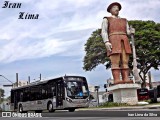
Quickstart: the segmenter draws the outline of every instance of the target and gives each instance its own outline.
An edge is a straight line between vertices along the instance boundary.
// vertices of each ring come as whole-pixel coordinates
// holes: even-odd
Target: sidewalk
[[[158,109],[156,110],[160,111],[160,104],[156,105],[151,105],[137,106],[131,106],[117,107],[110,107],[106,108],[108,107],[104,108],[97,108],[99,107],[95,108],[82,108],[76,110],[78,111],[85,111],[90,110],[88,111],[95,110],[133,110],[137,109],[135,110],[140,109]]]

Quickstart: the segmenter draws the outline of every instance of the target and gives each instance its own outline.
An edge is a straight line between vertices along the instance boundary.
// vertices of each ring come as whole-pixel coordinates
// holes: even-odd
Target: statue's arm
[[[105,18],[104,17],[102,24],[102,29],[101,34],[104,42],[107,50],[110,51],[112,51],[112,46],[110,42],[109,43],[108,34],[108,20]]]
[[[128,22],[126,22],[127,34],[128,35],[135,34],[135,29],[130,26],[130,28]]]
[[[130,35],[131,33],[128,22],[126,22],[127,35]]]
[[[109,41],[108,36],[108,21],[105,17],[102,22],[102,27],[101,25],[102,30],[101,31],[101,35],[105,44],[107,42]]]

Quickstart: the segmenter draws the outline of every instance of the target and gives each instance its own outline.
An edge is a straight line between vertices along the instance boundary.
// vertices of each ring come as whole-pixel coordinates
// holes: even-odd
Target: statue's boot
[[[114,81],[114,84],[123,84],[125,82],[121,80],[120,79],[120,69],[112,69],[112,73]]]
[[[133,83],[133,80],[130,80],[129,77],[129,69],[128,68],[126,69],[122,69],[121,73],[122,71],[121,75],[122,73],[122,79],[124,82],[125,83]]]

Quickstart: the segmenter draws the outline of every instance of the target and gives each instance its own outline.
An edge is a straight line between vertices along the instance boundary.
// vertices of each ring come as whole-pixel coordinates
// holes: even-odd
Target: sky
[[[19,80],[28,80],[28,76],[32,77],[31,78],[31,82],[38,80],[41,72],[42,79],[52,78],[67,75],[77,75],[86,77],[90,85],[99,85],[103,90],[103,84],[105,84],[107,79],[111,77],[111,71],[105,69],[104,65],[100,65],[92,71],[87,72],[83,70],[83,59],[85,55],[84,46],[93,31],[101,27],[102,20],[104,16],[110,16],[110,13],[106,12],[107,6],[116,0],[9,0],[9,3],[21,3],[21,8],[2,8],[5,0],[0,0],[0,26],[1,26],[0,33],[0,75],[2,75],[13,82],[17,81],[16,80],[16,73],[20,74],[19,75]],[[122,9],[120,12],[120,16],[128,19],[129,20],[152,20],[156,22],[160,23],[159,13],[160,9],[160,0],[117,0],[115,1],[121,3]],[[24,12],[24,14],[39,14],[38,19],[18,19],[20,12]],[[151,70],[154,79],[160,81],[160,71]],[[3,84],[11,84],[7,80],[0,76],[0,86],[2,87]],[[8,90],[11,88],[2,88]]]

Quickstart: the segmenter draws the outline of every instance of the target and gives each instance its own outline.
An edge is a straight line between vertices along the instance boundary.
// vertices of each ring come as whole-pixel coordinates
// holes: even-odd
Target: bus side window
[[[52,94],[50,85],[48,85],[48,98],[52,98]]]
[[[56,93],[54,85],[51,89],[52,89],[52,92],[53,96],[56,96]]]
[[[11,103],[14,103],[14,91],[12,89],[11,94]]]
[[[26,88],[26,92],[25,101],[29,101],[30,99],[30,93],[31,95],[30,90],[30,88]]]
[[[50,98],[51,98],[55,95],[52,95],[56,93],[55,92],[54,82],[49,82],[46,87],[47,89],[46,88],[47,92],[47,97]]]
[[[23,97],[24,97],[23,93],[23,89],[20,93],[20,102],[23,102],[24,101]]]
[[[30,99],[31,101],[34,100],[33,96],[34,96],[33,92],[33,88],[29,88],[31,89],[30,92]]]
[[[41,93],[42,95],[42,99],[47,99],[48,97],[48,87],[45,83],[43,86],[42,84],[42,89]]]
[[[41,100],[42,98],[42,93],[41,95],[42,87],[43,86],[39,85],[37,87],[37,100]]]

